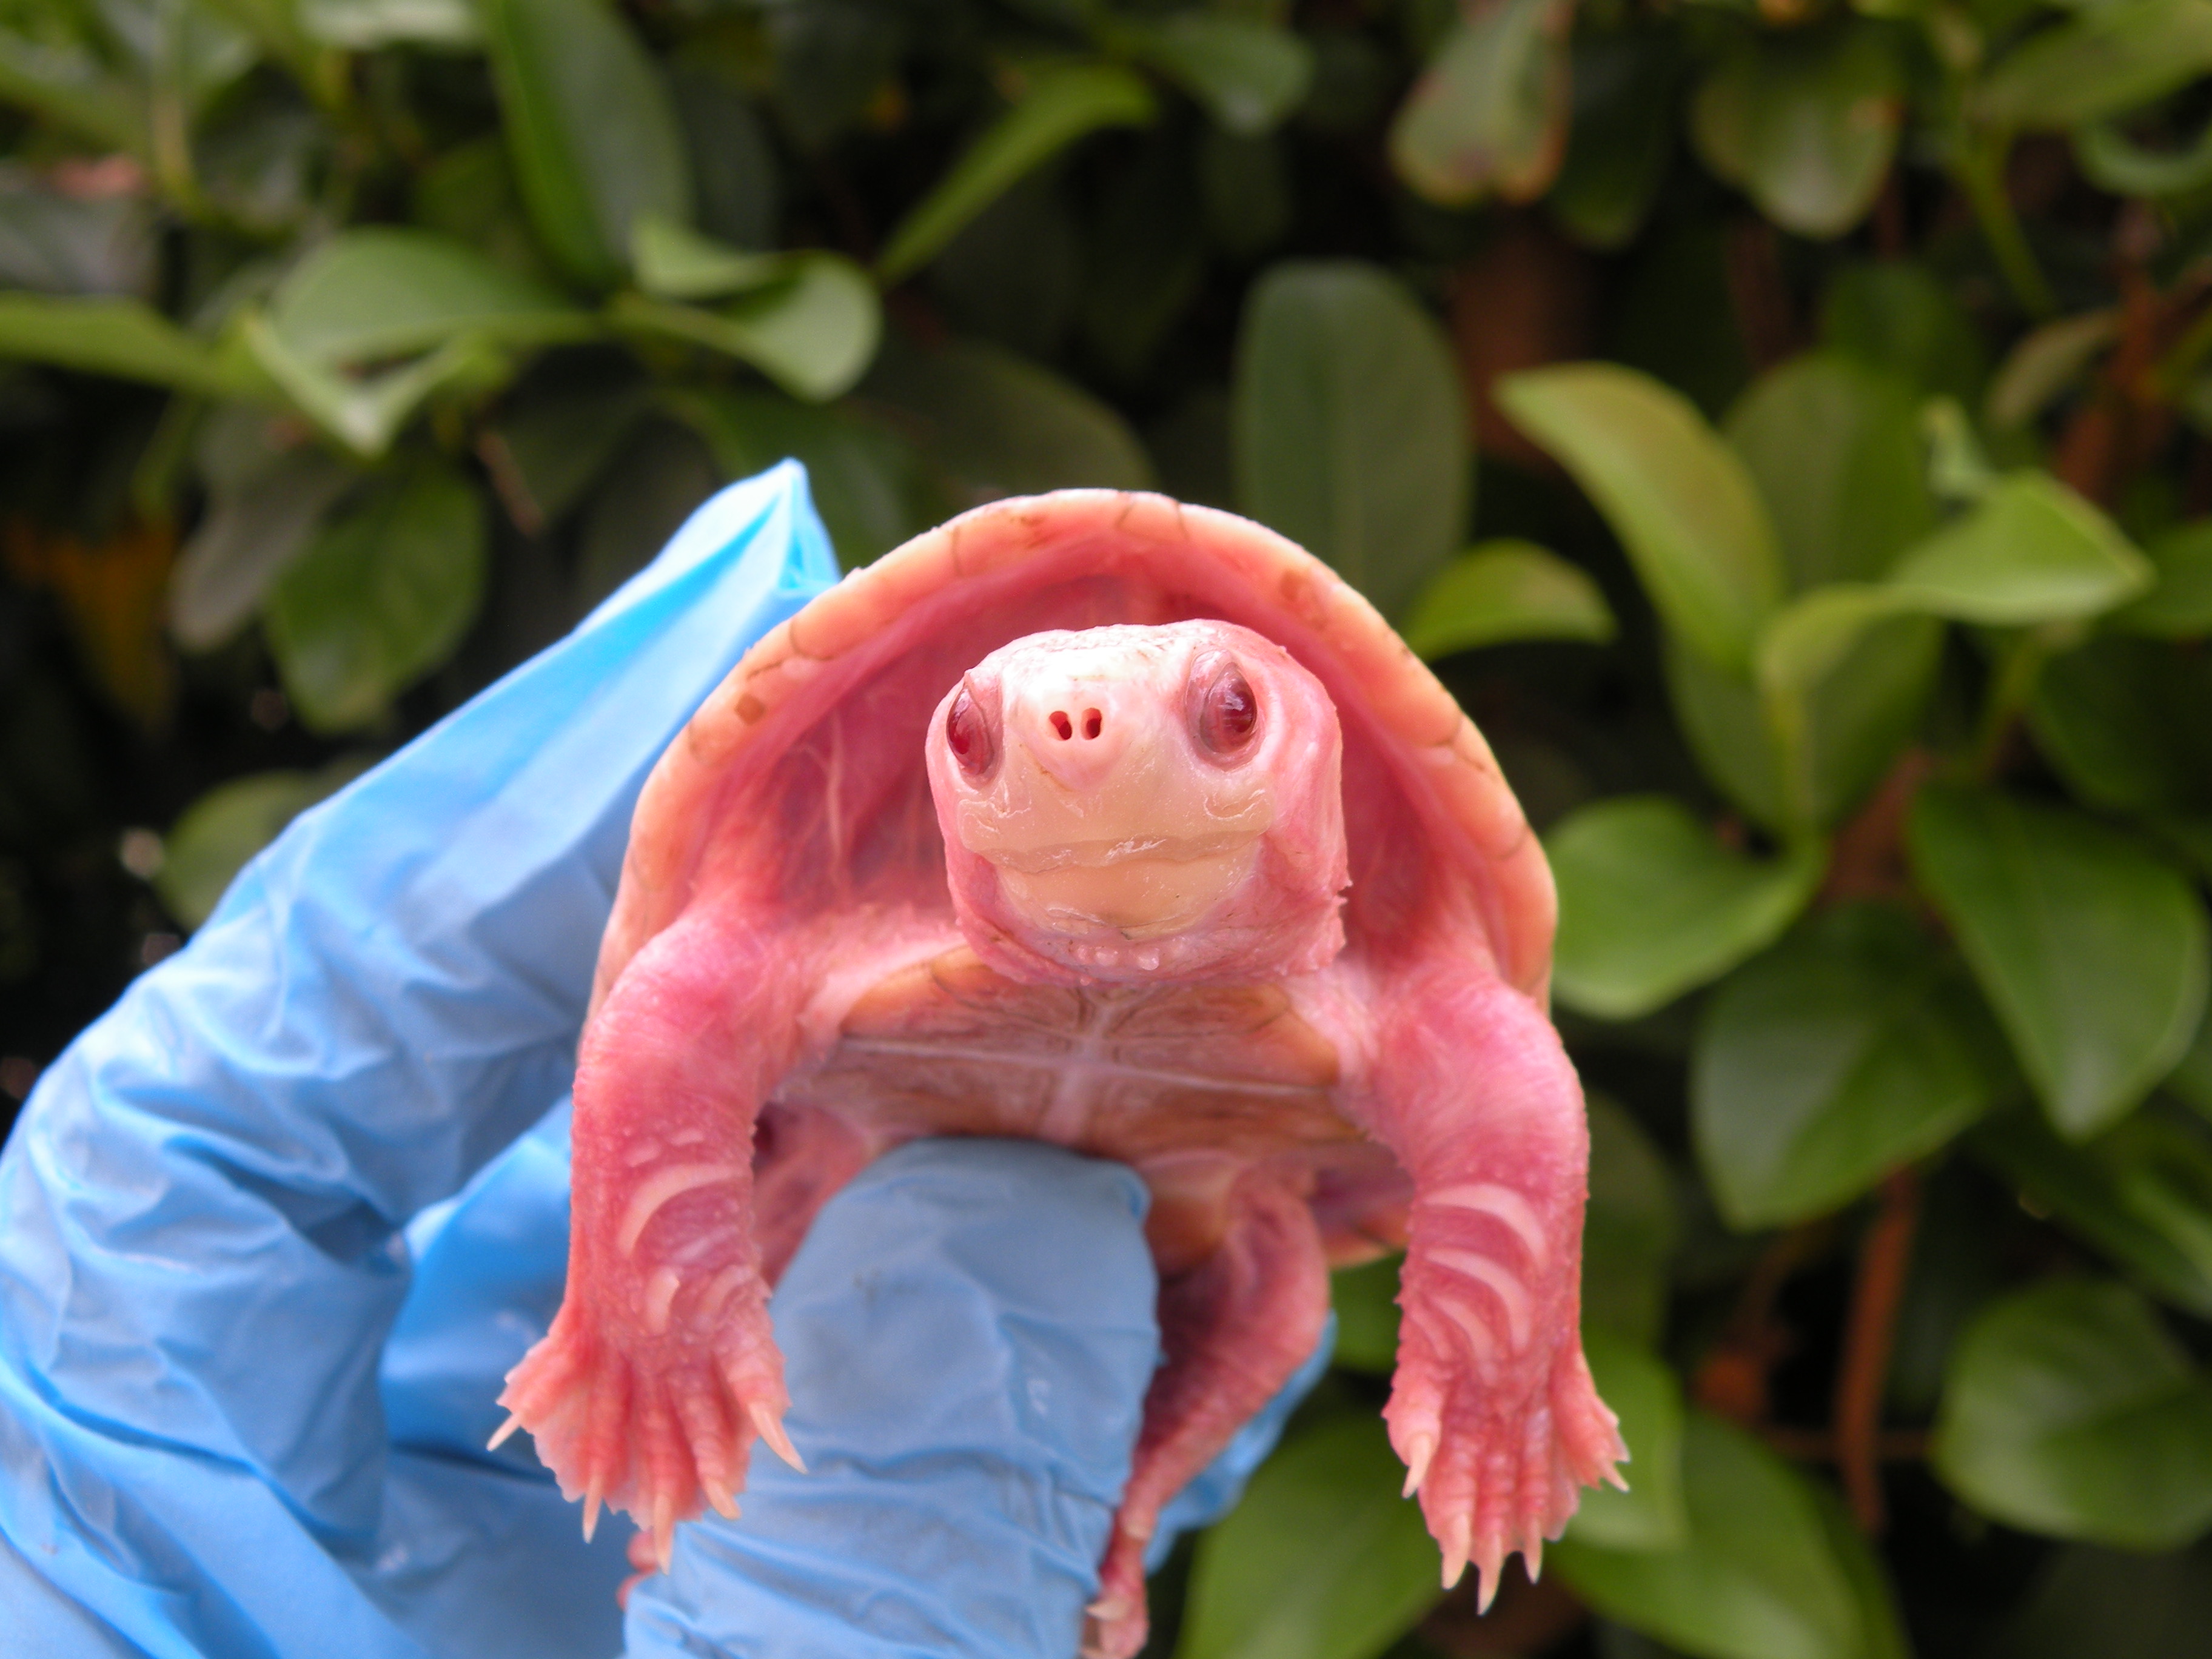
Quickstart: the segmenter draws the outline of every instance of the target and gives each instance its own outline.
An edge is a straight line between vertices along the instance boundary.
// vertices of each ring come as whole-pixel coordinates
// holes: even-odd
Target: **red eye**
[[[1249,746],[1256,732],[1260,708],[1253,688],[1237,665],[1225,658],[1218,657],[1200,662],[1198,677],[1201,684],[1195,719],[1197,735],[1206,750],[1224,758],[1235,756]]]
[[[945,732],[947,744],[965,773],[977,776],[988,770],[995,756],[989,725],[968,690],[963,686],[953,701],[946,716]]]

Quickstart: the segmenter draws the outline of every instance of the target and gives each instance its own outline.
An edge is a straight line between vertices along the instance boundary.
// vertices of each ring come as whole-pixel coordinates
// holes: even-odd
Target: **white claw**
[[[781,1460],[798,1473],[806,1473],[806,1468],[777,1416],[763,1403],[757,1401],[749,1406],[749,1414],[760,1437]]]
[[[705,1490],[708,1503],[717,1514],[726,1519],[735,1520],[740,1517],[740,1509],[729,1491],[720,1486],[710,1486]]]
[[[1463,1577],[1468,1563],[1471,1538],[1471,1520],[1462,1516],[1450,1525],[1450,1542],[1443,1549],[1442,1572],[1442,1587],[1447,1591],[1455,1588]]]
[[[596,1529],[603,1500],[603,1493],[599,1481],[595,1478],[586,1492],[582,1521],[582,1535],[586,1543],[591,1542]]]
[[[495,1450],[522,1425],[519,1415],[510,1414],[488,1443],[486,1450]]]
[[[1540,1536],[1534,1536],[1524,1546],[1522,1551],[1528,1576],[1532,1584],[1540,1582],[1543,1559],[1543,1539]]]
[[[1419,1491],[1425,1479],[1437,1444],[1436,1436],[1430,1434],[1420,1434],[1414,1437],[1407,1464],[1407,1474],[1401,1492],[1401,1498],[1411,1498]]]

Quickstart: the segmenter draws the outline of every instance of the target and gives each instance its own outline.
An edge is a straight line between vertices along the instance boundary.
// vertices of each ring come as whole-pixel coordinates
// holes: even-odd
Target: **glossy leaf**
[[[483,503],[470,485],[454,473],[425,466],[386,480],[352,509],[328,523],[272,586],[263,612],[270,645],[295,711],[309,729],[324,733],[357,728],[380,718],[394,696],[443,661],[458,644],[475,616],[484,583],[486,556]]]
[[[1644,1349],[1605,1329],[1585,1328],[1584,1350],[1601,1396],[1616,1414],[1630,1456],[1624,1471],[1627,1490],[1604,1485],[1584,1491],[1566,1535],[1577,1543],[1611,1550],[1643,1551],[1678,1549],[1687,1541],[1689,1528],[1683,1493],[1682,1448],[1686,1415],[1680,1384],[1668,1366]]]
[[[1493,189],[1510,201],[1527,201],[1542,194],[1558,171],[1565,147],[1570,106],[1567,41],[1574,11],[1573,0],[1481,0],[1456,21],[1391,125],[1390,156],[1397,175],[1419,195],[1446,206],[1467,206]]]
[[[2212,635],[2212,519],[2176,527],[2150,540],[2145,550],[2155,571],[2154,586],[2145,594],[2108,616],[2109,626],[2166,639],[2193,639]]]
[[[1132,32],[1137,52],[1195,98],[1221,129],[1242,136],[1257,136],[1278,126],[1304,97],[1313,75],[1313,52],[1304,39],[1287,29],[1255,19],[1218,12],[1181,11]]]
[[[2101,189],[2116,195],[2156,198],[2189,196],[2212,184],[2212,126],[2201,132],[2193,143],[2175,150],[2146,149],[2130,142],[2118,123],[2095,123],[2079,127],[2074,134],[2075,155],[2084,176]]]
[[[1937,509],[1927,487],[1917,399],[1906,384],[1837,353],[1803,354],[1764,375],[1731,410],[1724,427],[1728,441],[1748,468],[1771,519],[1793,586],[1801,589],[1825,583],[1880,577],[1911,544],[1936,528]]]
[[[850,408],[805,405],[766,393],[723,391],[686,394],[672,399],[672,407],[705,438],[725,477],[747,477],[787,457],[798,458],[808,469],[811,489],[842,562],[848,568],[858,567],[926,530],[941,515],[923,483],[921,461],[910,445],[883,422],[866,418]]]
[[[735,248],[689,226],[654,216],[644,216],[633,225],[631,261],[639,287],[649,295],[682,301],[718,298],[759,289],[791,276],[797,264],[812,256],[754,252]]]
[[[1081,138],[1106,127],[1146,125],[1157,115],[1157,102],[1146,82],[1125,69],[1103,64],[1082,64],[1047,70],[1034,75],[1017,102],[980,136],[935,186],[900,220],[877,262],[876,275],[888,286],[926,265],[956,234],[1022,177]]]
[[[1925,265],[1902,259],[1846,265],[1830,283],[1821,306],[1820,337],[1827,349],[1897,376],[1925,395],[1947,396],[1964,403],[1978,395],[1987,367],[1983,343],[1975,323],[1948,285]]]
[[[1571,52],[1572,119],[1563,163],[1545,200],[1546,208],[1569,235],[1586,246],[1609,252],[1631,241],[1647,221],[1674,155],[1675,55],[1668,37],[1657,30],[1615,33],[1583,33],[1573,41]]]
[[[1150,488],[1152,466],[1139,441],[1115,411],[1075,385],[1012,353],[972,342],[957,342],[933,350],[887,349],[863,389],[870,400],[890,406],[961,505],[1067,487]]]
[[[251,619],[269,585],[302,550],[327,511],[360,476],[357,471],[312,445],[278,456],[231,489],[216,490],[204,518],[183,548],[170,582],[170,623],[178,642],[188,650],[209,650],[228,641]]]
[[[1724,983],[1708,1005],[1693,1055],[1690,1086],[1694,1141],[1709,1183],[1727,1220],[1742,1231],[1804,1220],[1849,1203],[1892,1170],[1933,1152],[1982,1114],[1993,1093],[1967,1036],[1976,1015],[1929,938],[1899,914],[1863,906],[1826,913]]]
[[[123,298],[83,298],[0,292],[0,358],[16,358],[217,396],[251,392],[259,381],[248,363],[179,327],[139,300]]]
[[[1993,428],[2025,428],[2086,375],[2093,362],[2117,337],[2120,320],[2116,310],[2106,308],[2082,313],[2042,325],[2021,337],[2002,363],[1989,386],[1984,413]]]
[[[784,258],[787,276],[712,310],[633,295],[617,296],[608,313],[617,327],[699,344],[749,362],[793,395],[815,402],[837,397],[851,388],[872,363],[881,337],[881,308],[874,286],[857,265],[836,254],[811,253]]]
[[[2212,810],[2212,720],[2172,717],[2170,710],[2212,710],[2212,659],[2193,647],[2122,635],[2106,635],[2049,662],[2038,679],[2027,711],[2038,745],[2075,793],[2089,804],[2115,811],[2149,814]]]
[[[286,770],[252,774],[216,787],[193,801],[164,838],[162,864],[154,880],[156,891],[170,915],[187,929],[198,928],[213,911],[238,872],[301,811],[334,792],[364,769],[365,761],[349,757],[315,772]]]
[[[1456,368],[1441,329],[1395,276],[1361,262],[1284,262],[1274,266],[1254,286],[1242,321],[1234,392],[1233,436],[1238,505],[1328,562],[1387,615],[1395,614],[1462,542],[1468,501],[1468,426]]]
[[[1674,633],[1720,665],[1740,668],[1747,661],[1756,629],[1783,597],[1784,569],[1772,525],[1743,464],[1680,395],[1641,374],[1607,364],[1584,364],[1528,372],[1499,380],[1495,394],[1508,416],[1565,465],[1602,509],[1662,619]]]
[[[2212,1526],[2212,1387],[2141,1297],[2124,1285],[2084,1279],[2059,1279],[2016,1293],[1988,1310],[1961,1338],[1940,1413],[1933,1450],[1935,1466],[1948,1486],[1984,1514],[2027,1530],[2137,1549],[2177,1548]]]
[[[1376,1376],[1389,1376],[1395,1364],[1401,1315],[1395,1301],[1399,1290],[1402,1254],[1393,1254],[1370,1262],[1335,1271],[1331,1276],[1331,1304],[1337,1320],[1337,1338],[1333,1363],[1346,1369]]]
[[[1570,1534],[1547,1556],[1580,1596],[1601,1613],[1692,1654],[1718,1659],[1859,1659],[1876,1648],[1892,1614],[1885,1601],[1869,1601],[1836,1553],[1815,1496],[1796,1473],[1747,1433],[1698,1409],[1688,1413],[1682,1448],[1687,1540],[1672,1549],[1601,1548]]]
[[[130,83],[82,44],[31,38],[11,28],[0,28],[0,96],[110,150],[143,154],[147,145],[143,101]]]
[[[327,241],[289,276],[270,299],[269,325],[289,353],[319,367],[355,364],[427,351],[465,334],[495,342],[525,345],[587,337],[597,331],[592,319],[548,289],[494,264],[461,242],[430,232],[375,226],[349,230]]]
[[[1906,837],[1915,875],[1949,924],[2054,1126],[2078,1139],[2130,1112],[2184,1053],[2206,1007],[2208,927],[2203,905],[2188,882],[2135,841],[2076,813],[1987,794],[1933,787],[1920,794]]]
[[[1816,238],[1840,236],[1866,216],[1888,170],[1904,114],[1905,72],[1888,35],[1878,27],[1858,23],[1820,29],[1765,34],[1725,58],[1700,88],[1692,106],[1692,131],[1703,159],[1717,175],[1746,190],[1768,217],[1789,230]]]
[[[1672,1173],[1649,1135],[1625,1109],[1604,1096],[1592,1093],[1587,1102],[1590,1143],[1589,1187],[1583,1234],[1583,1311],[1585,1333],[1601,1328],[1646,1347],[1657,1342],[1664,1326],[1671,1261],[1681,1231]]]
[[[318,42],[353,51],[368,51],[404,42],[456,48],[477,44],[481,37],[477,15],[469,0],[296,0],[298,23],[303,33]]]
[[[1457,652],[1516,640],[1565,639],[1605,644],[1617,633],[1617,624],[1597,585],[1579,568],[1536,544],[1514,539],[1481,543],[1448,564],[1417,595],[1401,623],[1400,633],[1418,654],[1432,660]]]
[[[1546,839],[1560,897],[1555,986],[1560,1000],[1585,1012],[1615,1020],[1646,1014],[1728,970],[1777,939],[1808,902],[1824,867],[1821,849],[1813,845],[1786,856],[1758,860],[1727,849],[1680,805],[1667,797],[1620,798],[1583,808],[1558,825]]]
[[[2115,3],[2092,8],[2033,35],[1999,60],[1981,79],[1970,104],[1974,116],[1995,127],[2014,130],[2065,130],[2124,112],[2161,96],[2212,69],[2212,4],[2204,0],[2116,0]]]
[[[2202,1316],[2212,1316],[2212,1151],[2203,1134],[2164,1119],[2154,1110],[2138,1114],[2082,1146],[2061,1139],[2038,1116],[2025,1111],[2007,1114],[1974,1130],[1971,1142],[1978,1156],[2015,1185],[2036,1208],[2099,1249],[2143,1287],[2174,1305]]]
[[[1362,1412],[1330,1419],[1286,1441],[1254,1477],[1239,1507],[1200,1540],[1193,1569],[1177,1659],[1359,1659],[1382,1650],[1436,1600],[1442,1562],[1415,1504],[1398,1496],[1403,1473],[1378,1417]]]
[[[2154,579],[2150,564],[2096,508],[2046,474],[2029,471],[2001,480],[1972,511],[1909,551],[1891,573],[1889,584],[1902,605],[1955,620],[1995,626],[2021,626],[2096,615],[2147,589]]]
[[[358,377],[309,358],[292,349],[263,313],[247,314],[239,333],[255,365],[324,431],[368,460],[382,455],[410,418],[425,402],[441,392],[465,391],[489,392],[509,378],[514,358],[482,334],[472,330],[454,335],[434,350],[396,368]]]
[[[609,0],[481,0],[479,15],[517,178],[532,222],[550,255],[573,280],[604,288],[621,276],[636,222],[646,215],[687,223],[692,215],[691,185],[680,129],[659,70]]]

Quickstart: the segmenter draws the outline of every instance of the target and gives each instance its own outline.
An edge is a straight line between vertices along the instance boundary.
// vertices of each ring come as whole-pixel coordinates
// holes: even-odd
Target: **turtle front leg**
[[[604,1502],[627,1511],[649,1531],[657,1559],[667,1562],[673,1525],[708,1504],[732,1516],[756,1434],[793,1463],[798,1461],[780,1422],[787,1402],[753,1226],[753,1145],[756,1115],[765,1095],[789,1066],[796,1043],[796,984],[790,945],[703,908],[656,937],[629,965],[584,1032],[574,1091],[570,1252],[564,1301],[547,1334],[509,1374],[500,1401],[512,1414],[500,1436],[526,1427],[567,1498],[583,1497],[587,1538]]]
[[[1101,1572],[1101,1594],[1091,1607],[1084,1651],[1100,1659],[1127,1659],[1144,1645],[1147,1622],[1143,1559],[1162,1510],[1285,1385],[1319,1341],[1328,1310],[1328,1274],[1318,1231],[1304,1200],[1265,1176],[1252,1176],[1233,1190],[1225,1237],[1212,1257],[1162,1285],[1158,1308],[1164,1359],[1148,1393],[1133,1468]]]
[[[1521,1550],[1533,1578],[1540,1570],[1543,1540],[1558,1537],[1577,1505],[1581,1486],[1619,1477],[1613,1466],[1627,1455],[1613,1415],[1597,1396],[1580,1345],[1578,1278],[1589,1146],[1580,1085],[1553,1026],[1535,1005],[1480,969],[1460,966],[1428,975],[1399,1003],[1381,1032],[1370,1126],[1411,1174],[1416,1190],[1399,1300],[1403,1314],[1393,1390],[1384,1416],[1443,1557],[1447,1587],[1474,1561],[1485,1608],[1495,1594],[1505,1556]]]

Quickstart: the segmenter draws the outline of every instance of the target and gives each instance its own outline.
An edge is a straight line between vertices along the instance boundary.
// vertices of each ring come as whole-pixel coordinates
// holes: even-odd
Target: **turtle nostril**
[[[1103,728],[1103,716],[1101,711],[1096,708],[1091,708],[1085,711],[1084,733],[1086,739],[1096,739],[1101,735]]]
[[[1073,727],[1068,717],[1064,712],[1055,710],[1049,716],[1050,722],[1058,738],[1064,741],[1073,737]]]

